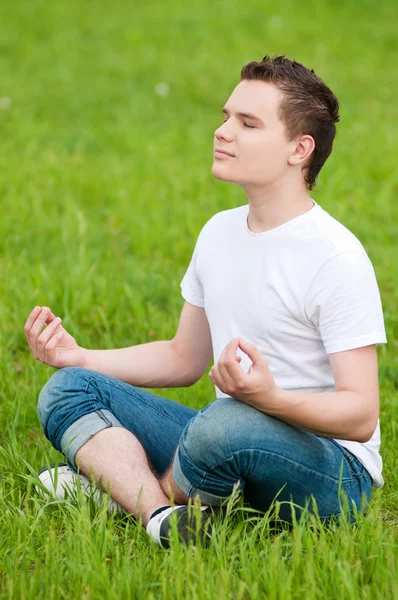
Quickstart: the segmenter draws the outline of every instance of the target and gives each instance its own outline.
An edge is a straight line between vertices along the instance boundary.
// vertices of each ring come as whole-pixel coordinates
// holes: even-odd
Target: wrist
[[[90,369],[90,363],[89,359],[90,355],[90,351],[84,348],[80,348],[81,352],[81,361],[79,361],[80,364],[76,366],[78,366],[85,369]]]
[[[297,405],[301,402],[301,398],[294,392],[277,387],[274,394],[274,401],[273,406],[275,411],[274,416],[280,417],[282,419],[286,416],[291,414],[295,409]]]
[[[280,410],[284,403],[284,395],[285,391],[277,385],[275,383],[275,385],[271,392],[269,396],[269,400],[270,406],[275,412],[275,414],[280,414]]]
[[[257,408],[263,412],[272,416],[279,416],[284,405],[283,398],[284,390],[275,384],[275,386],[266,392],[259,393],[254,400],[253,405]]]

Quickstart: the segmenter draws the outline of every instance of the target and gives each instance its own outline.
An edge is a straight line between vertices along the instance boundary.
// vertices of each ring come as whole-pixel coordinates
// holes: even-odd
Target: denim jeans
[[[353,522],[353,502],[359,510],[365,511],[370,498],[372,481],[368,472],[352,453],[332,439],[318,436],[263,413],[231,397],[216,399],[200,411],[128,384],[118,379],[90,370],[74,367],[68,367],[56,371],[45,385],[39,396],[38,413],[46,436],[55,448],[64,454],[70,466],[76,470],[75,457],[77,451],[96,433],[111,426],[126,428],[140,440],[155,475],[161,476],[171,464],[175,481],[188,497],[198,496],[203,503],[221,505],[234,489],[244,494],[244,499],[253,509],[266,513],[275,498],[281,503],[279,515],[282,520],[292,523],[292,501],[296,507],[294,512],[298,518],[302,508],[307,506],[310,513],[314,513],[312,495],[315,500],[319,517],[325,519],[340,514],[342,506],[341,490],[345,493],[350,509],[350,518]]]

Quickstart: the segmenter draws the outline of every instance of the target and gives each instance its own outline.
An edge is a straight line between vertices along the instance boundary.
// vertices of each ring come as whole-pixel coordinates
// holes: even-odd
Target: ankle
[[[169,504],[164,504],[162,505],[157,505],[156,507],[152,507],[148,510],[145,511],[145,513],[142,513],[142,523],[144,527],[147,527],[148,523],[150,519],[164,510],[171,507],[171,505]]]

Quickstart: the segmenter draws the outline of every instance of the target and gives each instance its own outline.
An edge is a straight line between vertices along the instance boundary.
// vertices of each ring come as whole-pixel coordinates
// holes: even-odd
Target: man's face
[[[218,179],[235,183],[245,186],[269,186],[284,178],[289,167],[288,160],[296,146],[295,142],[287,141],[285,133],[285,127],[278,115],[278,110],[281,99],[281,93],[274,85],[258,80],[243,80],[236,87],[227,101],[224,108],[224,121],[215,132],[214,145],[214,162],[212,168],[212,174]],[[217,153],[217,148],[232,154],[233,156]],[[240,113],[251,114],[251,117]]]

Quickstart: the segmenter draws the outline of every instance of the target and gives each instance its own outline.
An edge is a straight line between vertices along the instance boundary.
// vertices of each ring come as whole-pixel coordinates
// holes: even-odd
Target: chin
[[[220,180],[223,181],[235,183],[235,180],[227,173],[226,173],[224,169],[218,167],[220,166],[216,164],[213,164],[212,169],[212,174],[215,178]]]

